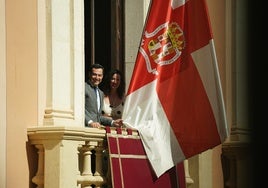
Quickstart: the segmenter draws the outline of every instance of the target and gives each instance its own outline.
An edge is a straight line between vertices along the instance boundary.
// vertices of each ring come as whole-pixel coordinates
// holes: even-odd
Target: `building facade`
[[[32,179],[38,175],[39,144],[46,142],[46,147],[51,147],[56,149],[55,153],[48,154],[47,162],[55,160],[61,166],[44,166],[46,173],[60,174],[61,168],[69,170],[64,164],[69,164],[68,159],[63,159],[60,153],[54,154],[61,151],[59,143],[51,143],[49,139],[62,137],[64,141],[60,144],[66,145],[69,149],[74,147],[74,142],[66,141],[66,134],[75,135],[78,131],[80,136],[84,134],[91,136],[95,134],[84,131],[84,86],[86,63],[86,58],[95,60],[93,55],[86,57],[85,44],[85,0],[68,0],[64,1],[48,0],[20,0],[0,0],[0,114],[0,171],[0,187],[6,188],[21,187],[35,187],[43,183]],[[188,168],[188,187],[195,188],[214,188],[233,187],[242,188],[251,187],[250,168],[250,154],[248,150],[251,130],[248,121],[247,90],[246,86],[247,80],[246,48],[245,41],[247,37],[247,6],[243,0],[207,0],[208,7],[214,39],[223,90],[230,136],[225,143],[201,154],[187,160]],[[117,67],[123,70],[128,84],[130,80],[150,0],[125,0],[120,4],[124,19],[117,18],[122,22],[123,41],[113,43],[121,53],[120,59],[111,55],[112,62],[107,67]],[[48,188],[71,187],[67,180],[60,179],[70,176],[63,173],[60,177],[56,175],[50,184],[45,184]],[[75,138],[77,144],[81,144],[79,139]],[[98,132],[100,139],[104,133]]]

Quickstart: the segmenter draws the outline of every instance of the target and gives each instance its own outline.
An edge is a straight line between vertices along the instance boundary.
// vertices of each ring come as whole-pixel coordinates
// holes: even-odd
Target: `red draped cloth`
[[[127,129],[127,134],[122,134],[122,128],[117,128],[115,133],[111,131],[110,127],[106,127],[109,152],[109,157],[111,173],[111,182],[113,188],[186,188],[185,176],[183,162],[174,167],[167,171],[162,175],[158,179],[153,170],[147,157],[140,138],[138,135],[133,135],[131,129]]]

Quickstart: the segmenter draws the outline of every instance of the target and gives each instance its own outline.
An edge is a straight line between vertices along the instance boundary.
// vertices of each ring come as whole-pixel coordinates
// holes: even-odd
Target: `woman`
[[[104,82],[103,89],[104,95],[104,100],[102,112],[103,115],[108,117],[112,119],[116,119],[120,118],[121,120],[124,105],[125,95],[125,81],[122,72],[116,69],[114,69],[109,72]]]

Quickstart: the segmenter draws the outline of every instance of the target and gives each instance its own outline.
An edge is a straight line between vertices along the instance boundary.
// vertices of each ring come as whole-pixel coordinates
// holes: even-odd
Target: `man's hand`
[[[116,119],[115,121],[114,119],[112,126],[118,127],[122,127],[123,125],[123,120],[121,119]]]
[[[88,125],[91,127],[96,128],[101,128],[101,124],[98,122],[92,122]]]

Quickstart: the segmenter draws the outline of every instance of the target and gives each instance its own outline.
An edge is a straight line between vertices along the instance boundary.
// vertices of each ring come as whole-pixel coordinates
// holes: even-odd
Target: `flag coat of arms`
[[[127,93],[123,115],[124,122],[127,126],[138,130],[140,135],[147,155],[157,177],[161,176],[164,172],[186,159],[216,146],[224,142],[227,137],[228,132],[224,104],[213,39],[208,13],[205,0],[151,0],[141,41],[129,87]]]

